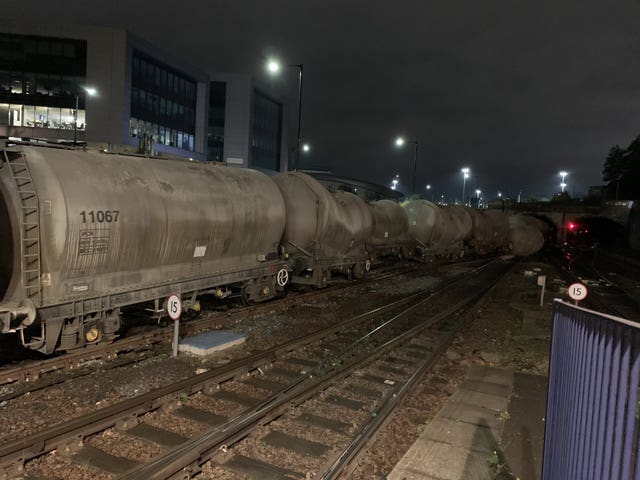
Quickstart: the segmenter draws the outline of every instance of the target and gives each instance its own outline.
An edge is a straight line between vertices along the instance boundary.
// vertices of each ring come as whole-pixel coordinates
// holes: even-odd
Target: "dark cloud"
[[[439,2],[363,0],[252,1],[150,2],[135,1],[91,2],[60,0],[56,2],[20,2],[18,17],[121,26],[208,70],[249,72],[261,76],[265,56],[276,54],[290,63],[305,63],[304,136],[314,147],[305,165],[327,166],[338,173],[385,183],[396,171],[407,180],[413,167],[411,149],[397,150],[391,142],[399,132],[420,142],[419,186],[431,182],[437,194],[460,195],[460,166],[471,166],[479,186],[488,192],[501,190],[517,194],[550,193],[558,182],[557,171],[562,167],[571,172],[568,183],[579,191],[600,182],[602,164],[609,147],[617,143],[626,145],[640,130],[640,31],[637,27],[640,5],[637,1],[603,2],[570,0],[533,2],[452,0]],[[290,98],[295,111],[296,75],[294,70],[275,82]]]

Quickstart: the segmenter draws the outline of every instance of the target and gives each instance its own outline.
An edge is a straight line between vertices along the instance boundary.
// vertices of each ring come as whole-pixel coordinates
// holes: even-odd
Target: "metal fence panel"
[[[640,458],[638,389],[640,385],[640,324],[602,314],[557,301],[555,305],[548,392],[542,480],[600,480],[611,479],[615,480],[640,479]]]

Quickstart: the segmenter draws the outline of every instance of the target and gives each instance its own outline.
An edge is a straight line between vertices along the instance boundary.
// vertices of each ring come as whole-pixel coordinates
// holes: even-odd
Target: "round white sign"
[[[168,297],[166,304],[166,309],[168,314],[171,319],[175,321],[179,319],[181,315],[182,311],[182,305],[180,297],[176,294],[172,294],[172,295]]]
[[[586,286],[580,283],[574,283],[568,287],[567,292],[570,298],[577,301],[584,300],[588,294],[588,290]]]

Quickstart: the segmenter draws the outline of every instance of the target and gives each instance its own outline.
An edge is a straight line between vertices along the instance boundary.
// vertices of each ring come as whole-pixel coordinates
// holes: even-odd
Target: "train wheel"
[[[243,303],[243,304],[248,306],[254,304],[255,302],[254,298],[253,297],[253,289],[251,284],[245,284],[242,288],[241,295]]]

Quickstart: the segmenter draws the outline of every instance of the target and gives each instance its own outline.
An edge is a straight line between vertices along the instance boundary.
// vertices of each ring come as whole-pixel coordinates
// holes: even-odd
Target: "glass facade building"
[[[250,132],[250,166],[255,167],[278,171],[280,170],[283,105],[255,88],[252,97],[252,108]]]
[[[197,82],[186,75],[161,63],[134,49],[132,60],[130,133],[132,137],[136,138],[152,136],[154,142],[189,151],[194,151],[195,145]]]
[[[77,130],[84,130],[85,124],[84,91],[81,87],[85,84],[86,74],[87,42],[80,40],[0,33],[0,125],[12,127],[25,127],[70,130],[74,130],[74,116],[76,104],[76,97],[78,95]]]
[[[234,166],[279,170],[286,165],[286,132],[283,106],[278,88],[247,73],[235,72],[209,72],[153,45],[125,29],[99,26],[31,22],[27,19],[13,19],[0,25],[0,138],[20,138],[26,141],[68,143],[73,139],[98,149],[127,154],[145,154],[224,162]]]

